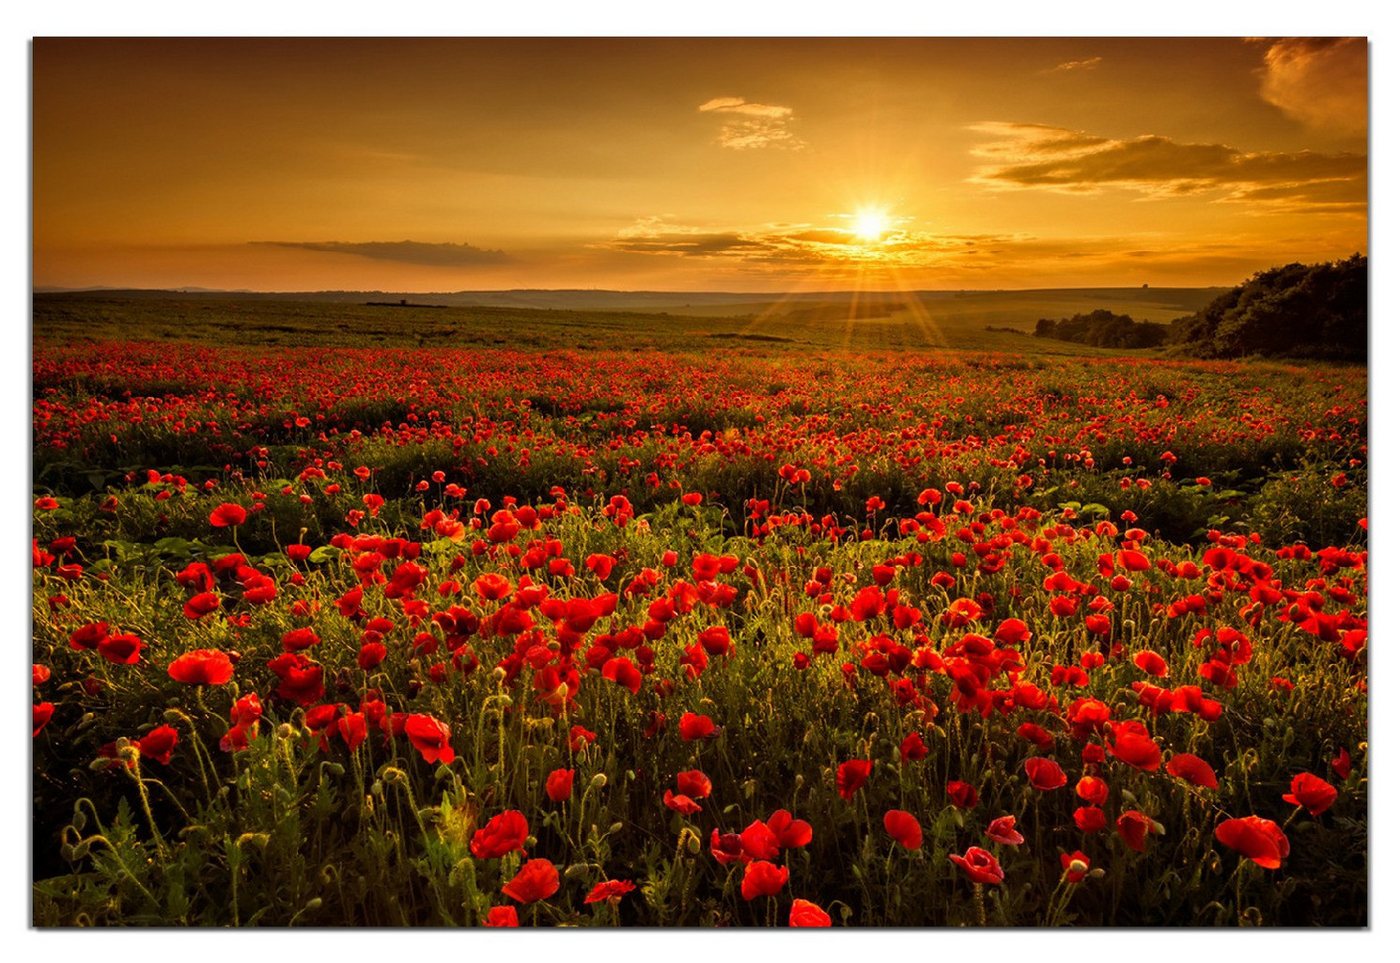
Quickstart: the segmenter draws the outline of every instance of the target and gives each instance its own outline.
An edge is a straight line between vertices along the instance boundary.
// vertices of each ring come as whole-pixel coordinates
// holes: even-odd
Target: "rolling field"
[[[33,367],[33,921],[38,925],[868,926],[1366,925],[1368,888],[1367,378],[1359,366],[1180,361],[1159,353],[1120,354],[998,330],[1101,306],[1168,321],[1204,296],[1142,291],[1108,302],[1083,292],[1016,292],[847,310],[822,300],[591,312],[516,306],[391,307],[266,299],[35,295]]]
[[[797,350],[907,350],[949,348],[1043,354],[1087,354],[1095,349],[1031,338],[1038,318],[1067,316],[1105,307],[1141,320],[1166,322],[1193,311],[1211,299],[1218,288],[918,293],[898,296],[867,294],[854,299],[806,295],[776,301],[736,300],[739,296],[685,295],[691,302],[667,303],[664,297],[582,292],[528,292],[475,295],[489,304],[460,304],[468,295],[414,294],[404,299],[421,308],[369,303],[401,300],[380,294],[303,296],[302,300],[273,300],[265,295],[140,295],[131,292],[43,293],[34,295],[34,337],[58,340],[147,338],[227,343],[230,336],[265,345],[509,346],[534,349],[712,351],[738,345],[790,346]]]

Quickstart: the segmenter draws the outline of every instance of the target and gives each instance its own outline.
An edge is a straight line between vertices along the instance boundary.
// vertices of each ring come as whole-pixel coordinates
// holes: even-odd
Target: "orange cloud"
[[[1366,133],[1368,118],[1368,53],[1365,38],[1292,38],[1272,41],[1265,55],[1261,76],[1260,93],[1263,99],[1310,126],[1345,133]]]
[[[1089,70],[1098,66],[1103,60],[1103,56],[1096,56],[1082,60],[1064,62],[1058,65],[1052,70],[1057,71]]]
[[[790,129],[794,111],[789,107],[751,102],[741,97],[717,97],[698,106],[699,112],[737,115],[738,119],[727,122],[721,127],[718,142],[723,147],[740,150],[768,147],[777,147],[787,149],[800,149],[806,146]]]
[[[1043,189],[1065,193],[1094,193],[1106,188],[1124,189],[1159,197],[1215,192],[1220,200],[1255,203],[1262,210],[1365,210],[1367,197],[1367,157],[1362,153],[1248,152],[1223,144],[1181,143],[1153,134],[1130,139],[1113,139],[1043,125],[984,123],[972,128],[998,138],[974,150],[975,155],[996,162],[982,167],[971,181],[996,188]]]

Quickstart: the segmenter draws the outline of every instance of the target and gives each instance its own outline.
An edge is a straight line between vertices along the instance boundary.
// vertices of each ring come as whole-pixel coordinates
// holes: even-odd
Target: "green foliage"
[[[1037,322],[1034,333],[1038,338],[1049,338],[1099,347],[1132,349],[1156,347],[1167,341],[1168,326],[1151,322],[1137,322],[1125,314],[1119,315],[1105,309],[1098,309],[1086,314],[1078,314],[1055,321],[1044,317]]]
[[[1368,283],[1367,259],[1357,253],[1348,259],[1306,266],[1294,263],[1259,273],[1192,315],[1174,320],[1169,341],[1196,357],[1228,358],[1252,355],[1364,362],[1367,357]]]

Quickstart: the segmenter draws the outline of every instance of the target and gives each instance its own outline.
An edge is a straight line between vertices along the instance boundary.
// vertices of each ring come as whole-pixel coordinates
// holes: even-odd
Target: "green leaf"
[[[312,563],[319,564],[334,559],[340,555],[340,550],[332,546],[324,545],[313,550],[308,557],[308,561]]]

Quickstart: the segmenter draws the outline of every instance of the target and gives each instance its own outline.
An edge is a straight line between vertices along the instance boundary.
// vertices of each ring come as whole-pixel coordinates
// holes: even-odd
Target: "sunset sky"
[[[430,291],[527,287],[747,291],[1229,284],[1275,263],[1331,259],[1367,249],[1367,47],[1364,40],[1096,39],[910,40],[39,40],[33,43],[34,285]]]

